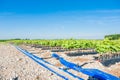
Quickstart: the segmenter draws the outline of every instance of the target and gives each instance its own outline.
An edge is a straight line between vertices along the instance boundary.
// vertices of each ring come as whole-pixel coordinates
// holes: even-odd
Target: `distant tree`
[[[29,38],[25,38],[27,39],[23,39],[26,40],[31,40]]]
[[[116,40],[120,39],[120,34],[112,34],[110,35],[105,35],[105,37],[103,38],[111,40]]]

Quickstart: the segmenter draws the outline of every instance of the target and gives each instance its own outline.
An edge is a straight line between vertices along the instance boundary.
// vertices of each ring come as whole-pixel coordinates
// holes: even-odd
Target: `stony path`
[[[0,80],[64,80],[54,74],[51,73],[51,72],[44,68],[40,66],[32,60],[17,50],[15,47],[8,44],[0,44]]]

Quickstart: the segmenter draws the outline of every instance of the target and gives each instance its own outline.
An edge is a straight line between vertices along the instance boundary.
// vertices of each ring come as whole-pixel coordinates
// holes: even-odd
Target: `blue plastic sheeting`
[[[73,74],[69,72],[68,71],[61,68],[58,69],[60,69],[67,73],[75,78],[78,78],[80,80],[85,80],[81,78],[80,77]],[[44,62],[53,66],[55,65],[53,65],[50,63],[37,56],[33,55],[36,59],[42,60]],[[56,67],[57,66],[55,66],[55,67]]]
[[[16,47],[17,49],[29,57],[42,66],[46,68],[57,75],[61,77],[65,80],[70,80],[64,76],[63,75],[56,72],[52,69],[48,67],[44,64],[39,62],[39,60],[43,61],[45,63],[52,65],[52,64],[46,61],[39,57],[32,54],[25,50],[20,48],[17,46]],[[58,69],[60,69],[72,76],[76,78],[78,78],[78,80],[85,80],[67,71],[60,68]]]
[[[69,80],[69,79],[58,73],[56,73],[56,72],[45,65],[41,63],[33,57],[33,55],[22,49],[18,47],[15,47],[19,50],[32,59],[40,65],[44,67],[54,73],[59,76],[65,80]]]
[[[54,53],[53,52],[52,57],[53,57],[58,59],[61,63],[62,64],[67,67],[72,69],[83,73],[87,75],[95,78],[99,80],[120,80],[120,78],[117,78],[117,77],[110,74],[104,72],[97,69],[89,69],[83,68],[80,66],[78,66],[78,65],[71,62],[69,62],[64,59],[58,55]]]

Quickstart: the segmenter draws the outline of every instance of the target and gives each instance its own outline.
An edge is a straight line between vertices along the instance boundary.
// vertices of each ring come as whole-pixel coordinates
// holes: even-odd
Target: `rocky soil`
[[[40,66],[32,60],[17,50],[15,47],[8,44],[0,44],[0,80],[64,80],[59,77],[51,73],[51,72],[44,68]]]
[[[46,69],[36,63],[25,55],[18,51],[14,46],[7,44],[0,44],[0,80],[63,80],[63,79],[56,75],[52,73]],[[67,60],[75,63],[79,65],[82,65],[83,68],[91,68],[98,69],[111,74],[116,75],[114,76],[120,77],[120,62],[115,64],[108,67],[103,66],[100,62],[92,60],[94,55],[86,55],[71,57],[67,56],[64,52],[58,52],[56,53],[63,57]],[[51,57],[52,52],[51,52],[48,50],[41,50],[41,48],[36,48],[29,46],[22,45],[19,47],[21,47],[38,56],[58,67],[59,67],[63,68],[64,66],[59,63],[59,61]],[[87,80],[88,76],[78,72],[71,70],[67,70],[70,72],[74,73],[74,74],[79,76],[84,79]]]

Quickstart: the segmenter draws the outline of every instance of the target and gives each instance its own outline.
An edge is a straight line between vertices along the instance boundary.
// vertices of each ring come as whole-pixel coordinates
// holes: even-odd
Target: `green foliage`
[[[15,44],[33,44],[45,46],[56,47],[61,47],[67,49],[94,49],[99,53],[111,53],[120,52],[120,40],[111,40],[107,39],[101,40],[80,40],[70,39],[68,40],[13,40],[9,41]]]
[[[113,34],[111,35],[107,35],[103,38],[107,39],[106,38],[110,40],[116,40],[120,39],[120,34]]]
[[[0,42],[6,42],[8,40],[0,40]]]
[[[120,40],[113,40],[115,41],[111,40],[104,40],[100,42],[99,42],[96,47],[97,48],[95,48],[97,52],[102,53],[111,53],[120,52]]]

